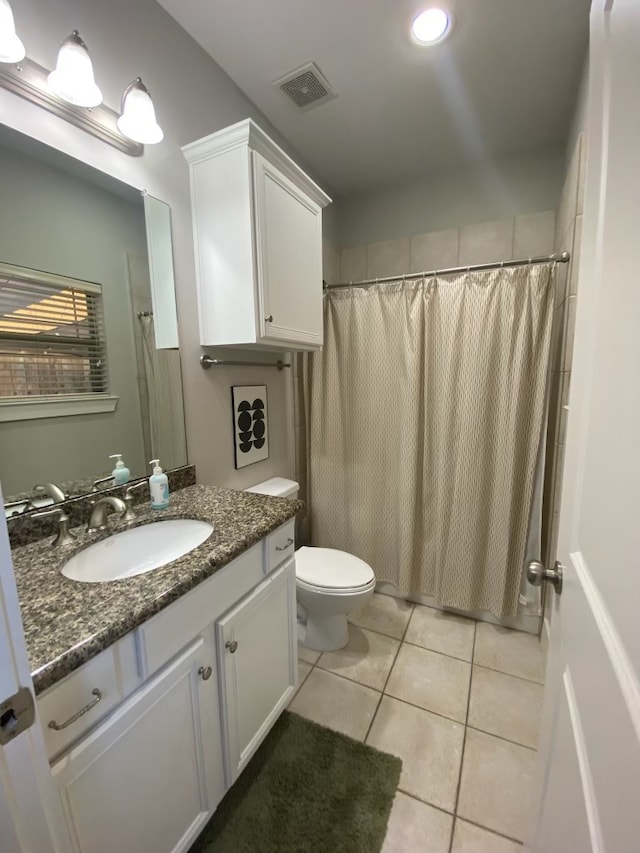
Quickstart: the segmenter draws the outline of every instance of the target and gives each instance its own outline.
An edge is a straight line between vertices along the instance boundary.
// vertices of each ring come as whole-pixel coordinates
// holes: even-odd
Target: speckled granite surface
[[[37,517],[37,513],[31,511],[11,517],[7,520],[10,542],[13,549],[46,537],[54,536],[58,527],[57,520],[47,517]],[[64,503],[65,511],[69,517],[69,523],[72,528],[85,523],[90,513],[92,502],[107,495],[122,497],[128,487],[139,482],[143,482],[148,478],[137,478],[122,486],[103,486],[96,492],[91,492],[91,481],[86,481],[88,487],[85,494],[68,498]],[[190,465],[166,471],[171,493],[196,483],[195,466]],[[148,503],[149,499],[148,487],[134,492],[134,503]]]
[[[61,551],[52,550],[50,538],[13,549],[14,567],[35,691],[40,693],[180,597],[297,513],[303,506],[302,502],[238,491],[194,485],[173,493],[168,510],[154,511],[148,506],[137,508],[138,518],[131,526],[172,518],[191,518],[211,522],[215,530],[204,543],[188,554],[162,567],[143,575],[108,583],[80,583],[65,578],[60,571],[61,567],[77,550],[104,537],[79,531],[77,546]],[[127,529],[124,525],[115,523],[112,530]]]

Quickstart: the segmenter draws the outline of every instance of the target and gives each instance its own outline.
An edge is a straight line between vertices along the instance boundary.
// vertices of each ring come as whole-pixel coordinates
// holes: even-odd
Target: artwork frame
[[[231,387],[234,446],[234,460],[235,468],[239,469],[269,458],[268,423],[268,401],[266,385],[235,385]]]

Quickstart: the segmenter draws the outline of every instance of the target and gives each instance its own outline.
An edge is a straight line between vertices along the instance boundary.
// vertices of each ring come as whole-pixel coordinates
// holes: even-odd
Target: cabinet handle
[[[76,721],[90,710],[102,700],[102,693],[98,688],[92,689],[92,694],[95,698],[67,720],[61,724],[59,724],[52,720],[48,723],[48,727],[56,731],[61,731]]]
[[[237,641],[233,640],[235,641],[227,641],[225,644],[225,648],[227,648],[232,654],[236,652],[238,645]]]
[[[198,671],[199,675],[201,675],[202,679],[206,681],[211,677],[212,673],[212,667],[210,666],[205,667],[201,666]]]
[[[271,313],[269,316],[265,317],[265,322],[270,323],[274,322],[273,321],[273,316]]]
[[[294,539],[290,538],[288,538],[285,545],[283,546],[276,546],[275,550],[278,551],[284,551],[288,549],[294,543]]]

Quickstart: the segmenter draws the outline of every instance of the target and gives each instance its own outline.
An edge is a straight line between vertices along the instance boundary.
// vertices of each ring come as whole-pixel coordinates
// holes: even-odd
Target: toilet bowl
[[[304,647],[319,651],[328,651],[343,648],[349,640],[347,615],[365,604],[375,590],[375,576],[370,566],[358,557],[337,549],[303,546],[295,551],[296,591],[298,606],[298,640]],[[295,499],[299,490],[298,482],[277,477],[257,484],[246,491]]]

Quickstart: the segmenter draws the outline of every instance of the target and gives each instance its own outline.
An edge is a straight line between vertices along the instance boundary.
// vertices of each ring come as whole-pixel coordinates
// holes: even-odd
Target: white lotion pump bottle
[[[169,506],[169,495],[168,478],[160,466],[158,458],[149,462],[154,466],[152,475],[149,479],[151,506],[154,509],[163,509]]]
[[[130,480],[130,471],[122,460],[122,454],[115,454],[108,457],[111,459],[117,459],[112,474],[114,482],[114,485],[124,485]]]

